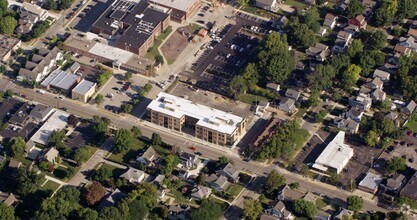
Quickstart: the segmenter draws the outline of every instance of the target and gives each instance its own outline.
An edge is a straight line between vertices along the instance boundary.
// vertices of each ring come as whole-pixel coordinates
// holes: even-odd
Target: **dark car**
[[[202,156],[202,154],[203,153],[199,152],[194,153],[199,156]]]

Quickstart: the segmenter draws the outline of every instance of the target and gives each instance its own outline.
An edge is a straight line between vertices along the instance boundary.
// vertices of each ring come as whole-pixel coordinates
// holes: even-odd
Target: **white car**
[[[47,92],[44,90],[39,89],[35,92],[42,94],[45,94]]]

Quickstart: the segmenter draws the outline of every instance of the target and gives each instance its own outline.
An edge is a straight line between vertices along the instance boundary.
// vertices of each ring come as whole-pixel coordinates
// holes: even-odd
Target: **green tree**
[[[248,4],[249,2],[249,0],[238,0],[237,2],[240,7],[242,7]]]
[[[142,136],[142,132],[140,128],[136,126],[133,126],[131,129],[131,131],[134,137],[136,138],[140,138]]]
[[[149,214],[150,211],[145,202],[141,200],[135,200],[130,203],[129,204],[129,211],[130,219],[136,219],[141,220],[146,219]]]
[[[314,30],[310,29],[307,24],[297,24],[293,26],[292,30],[294,31],[291,40],[293,45],[297,47],[306,48],[312,46],[318,42],[318,40],[315,34]]]
[[[350,196],[347,198],[348,208],[348,209],[356,212],[361,210],[363,206],[363,201],[362,197],[356,196]]]
[[[30,171],[24,168],[19,168],[16,179],[17,191],[19,193],[24,196],[34,192],[38,189],[38,186],[40,186],[41,182],[44,177],[44,175],[38,175],[34,170]]]
[[[167,175],[171,174],[174,168],[178,165],[179,161],[179,160],[178,156],[174,155],[167,155],[164,160],[164,164],[161,169],[162,169],[162,173],[165,175]]]
[[[153,146],[157,146],[162,144],[162,139],[159,134],[155,133],[153,133],[151,138],[151,142]]]
[[[216,167],[219,167],[229,163],[229,159],[227,157],[223,156],[219,157],[217,162],[216,163]]]
[[[132,77],[133,76],[132,72],[126,72],[124,76],[124,80],[127,81],[129,81]]]
[[[403,171],[407,168],[406,161],[404,158],[398,157],[393,157],[389,162],[388,160],[387,167],[387,171],[390,173],[395,173],[399,171]]]
[[[117,131],[115,137],[115,146],[116,152],[121,153],[125,153],[127,152],[137,143],[136,139],[134,135],[130,130],[126,129],[121,129]]]
[[[112,171],[112,170],[106,167],[101,167],[94,173],[93,178],[93,180],[97,181],[101,183],[103,183],[107,181],[113,176]]]
[[[73,157],[74,161],[76,161],[78,166],[80,166],[83,162],[87,161],[90,157],[90,150],[88,146],[82,146],[84,147],[79,147],[75,152]]]
[[[104,197],[106,193],[106,189],[98,182],[94,181],[92,184],[87,187],[84,194],[84,198],[88,205],[92,206],[94,205],[98,202]]]
[[[100,137],[104,137],[104,136],[108,129],[108,127],[110,124],[110,119],[104,117],[94,116],[93,117],[93,124],[94,122],[93,129],[94,133]]]
[[[12,138],[11,145],[11,152],[13,157],[22,157],[25,149],[26,148],[26,144],[24,140],[19,136],[17,137]]]
[[[68,118],[68,124],[72,126],[72,127],[76,127],[76,126],[79,122],[78,116],[77,118],[74,114],[70,114]]]
[[[47,21],[40,21],[36,23],[31,33],[31,37],[34,38],[38,38],[42,36],[46,31],[49,27],[49,21],[45,20]]]
[[[246,84],[246,87],[251,90],[252,90],[257,87],[256,86],[258,82],[259,78],[259,73],[255,64],[253,63],[249,63],[242,72],[241,75],[243,78]]]
[[[83,208],[77,212],[77,219],[82,220],[97,220],[98,218],[98,212],[95,210],[88,208]]]
[[[55,0],[49,0],[45,3],[47,4],[44,4],[44,8],[48,10],[57,10],[58,6]]]
[[[378,29],[379,30],[374,31],[370,36],[368,40],[368,44],[370,49],[373,50],[382,50],[385,46],[387,42],[387,36],[382,30]]]
[[[61,0],[61,2],[59,6],[60,11],[61,10],[64,10],[70,8],[73,2],[73,0]]]
[[[351,64],[342,74],[342,86],[345,90],[349,90],[352,87],[356,85],[356,83],[360,76],[361,68],[358,66],[354,64]]]
[[[220,219],[223,215],[222,207],[217,202],[210,200],[203,200],[202,205],[197,209],[193,209],[190,213],[190,219],[193,220],[216,220]]]
[[[295,201],[294,207],[294,211],[299,214],[310,218],[314,217],[318,212],[317,206],[312,202],[304,200],[305,199],[299,199]]]
[[[95,98],[96,99],[94,99],[96,104],[99,105],[104,101],[104,96],[101,94],[97,94]]]
[[[10,16],[5,16],[7,17],[3,17],[0,21],[0,32],[6,35],[10,35],[13,34],[15,27],[17,26],[17,22],[14,18]]]
[[[364,48],[364,46],[361,40],[359,39],[354,39],[351,44],[349,48],[347,50],[347,54],[352,58],[356,56],[358,54],[362,52],[363,52]]]
[[[106,207],[100,210],[99,213],[99,218],[97,219],[110,220],[121,220],[123,219],[123,215],[118,208],[117,208],[113,206],[109,206],[111,207]]]
[[[7,70],[7,69],[4,65],[0,65],[0,73],[5,74]]]
[[[48,142],[49,146],[63,147],[65,144],[64,145],[64,141],[66,138],[66,133],[64,129],[60,129],[62,130],[54,130],[48,138]]]
[[[6,0],[0,0],[0,16],[3,17],[8,10],[8,1]]]
[[[315,121],[318,122],[322,122],[326,116],[327,115],[327,111],[323,109],[321,109],[318,114],[315,115]]]
[[[4,202],[0,202],[0,220],[13,220],[15,219],[14,212],[14,208],[11,206],[7,206]]]
[[[6,96],[9,97],[13,97],[14,94],[12,90],[8,89],[7,91],[6,89]]]
[[[390,1],[386,1],[382,2],[381,6],[376,10],[374,15],[373,17],[373,21],[376,26],[382,26],[391,25],[395,19],[395,15],[397,11],[398,2],[397,0],[394,0]]]
[[[361,68],[362,69],[361,74],[362,76],[367,77],[368,77],[375,66],[376,65],[375,61],[371,55],[370,53],[364,53],[360,56],[359,60],[359,64],[358,64]]]
[[[352,0],[354,1],[350,1],[348,6],[345,11],[348,18],[353,18],[364,13],[365,7],[357,0]]]
[[[162,55],[159,54],[155,56],[155,61],[161,64],[162,66],[164,64],[164,60]]]
[[[371,130],[369,131],[368,131],[365,138],[365,142],[368,146],[373,147],[374,147],[379,143],[380,137],[378,133],[376,132],[378,131]]]
[[[326,65],[320,64],[315,67],[313,74],[308,75],[309,85],[310,83],[310,89],[317,91],[320,91],[324,89],[328,89],[332,88],[333,82],[334,77],[336,76],[336,72],[335,68],[331,65],[330,64]]]
[[[299,189],[300,185],[298,182],[294,182],[290,184],[289,183],[289,187],[293,190],[295,190]]]
[[[243,216],[245,219],[252,220],[256,220],[263,210],[261,203],[258,201],[253,199],[249,199],[244,201]]]
[[[133,110],[133,106],[130,104],[122,104],[121,107],[121,111],[125,113],[129,113]]]
[[[273,171],[269,173],[264,187],[265,187],[265,192],[270,195],[274,192],[280,187],[284,185],[285,185],[286,181],[285,177],[279,174],[276,170],[271,170]]]
[[[342,71],[346,68],[351,64],[350,59],[350,57],[346,54],[341,54],[331,57],[330,62],[330,64],[334,67],[336,72],[338,72]]]
[[[397,17],[399,21],[400,20],[406,18],[411,18],[415,16],[417,9],[417,1],[415,0],[399,0],[398,5]]]
[[[329,180],[331,184],[335,185],[339,183],[340,179],[340,174],[336,173],[338,172],[330,171],[329,174]]]
[[[229,85],[229,90],[231,94],[232,94],[235,99],[240,95],[246,93],[247,89],[246,83],[244,78],[241,76],[234,76]]]

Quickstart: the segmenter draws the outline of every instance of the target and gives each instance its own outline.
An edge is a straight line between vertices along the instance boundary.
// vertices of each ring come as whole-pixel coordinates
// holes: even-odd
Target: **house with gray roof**
[[[18,161],[13,158],[11,159],[10,159],[8,167],[13,169],[17,169],[15,170],[19,169],[22,164],[22,163]]]
[[[143,171],[130,167],[119,177],[124,178],[131,183],[136,184],[138,184],[142,182],[145,177],[145,173]]]
[[[37,50],[37,53],[32,56],[32,60],[26,62],[25,66],[20,69],[18,75],[18,79],[21,80],[25,79],[29,81],[41,82],[50,72],[56,65],[56,60],[63,60],[63,55],[57,47],[55,47],[51,50],[42,47]]]
[[[212,192],[212,189],[204,186],[198,186],[193,190],[191,195],[190,195],[192,199],[199,201],[203,200],[204,198],[208,198]]]
[[[293,216],[291,212],[287,210],[285,205],[284,202],[280,201],[275,201],[277,202],[273,202],[269,209],[267,209],[266,208],[265,213],[278,219],[285,219],[283,220],[293,219]]]
[[[269,11],[275,12],[279,10],[278,4],[281,3],[281,0],[278,0],[278,3],[277,0],[256,0],[255,2],[255,6],[262,9]]]
[[[417,104],[412,100],[407,104],[407,106],[402,109],[402,112],[408,114],[412,114],[416,108]]]
[[[50,116],[51,116],[54,111],[54,109],[48,106],[43,105],[41,104],[37,104],[30,112],[29,116],[34,119],[38,123],[46,121],[49,117]]]
[[[218,178],[208,184],[211,186],[211,187],[218,191],[223,191],[227,189],[227,187],[231,184],[228,182],[228,178],[222,175],[221,174]]]
[[[59,155],[59,151],[57,150],[55,149],[57,148],[52,147],[48,149],[46,149],[44,151],[44,155],[42,156],[42,160],[43,159],[51,163],[55,163],[56,160]]]
[[[377,77],[381,79],[384,83],[388,83],[390,79],[390,75],[392,75],[388,72],[380,69],[376,69],[373,74],[374,79],[376,77]]]
[[[349,219],[352,215],[353,217],[354,212],[350,210],[342,208],[341,208],[339,212],[335,215],[333,219],[336,220],[343,220],[347,217]],[[344,217],[345,215],[346,217]]]
[[[12,206],[17,202],[18,202],[17,198],[12,194],[14,193],[10,193],[2,192],[0,190],[0,203],[4,202],[7,206]]]
[[[381,176],[370,172],[368,172],[365,177],[361,180],[358,186],[358,187],[360,190],[374,194],[378,191],[378,188],[382,181],[383,180]]]
[[[299,97],[300,99],[301,92],[293,89],[291,89],[290,88],[286,90],[285,96],[292,99],[296,101],[298,101]]]
[[[329,46],[325,45],[321,43],[316,43],[314,46],[310,47],[306,50],[306,54],[314,58],[318,61],[325,61],[331,54],[331,50],[330,52]]]
[[[417,200],[417,172],[415,172],[413,176],[411,178],[402,189],[400,193],[400,195],[414,200]]]
[[[350,118],[344,119],[345,118],[335,117],[333,121],[337,128],[347,132],[353,134],[357,133],[359,129],[359,123],[355,121]]]
[[[280,85],[275,83],[267,83],[266,88],[270,90],[270,91],[277,92],[280,90]]]
[[[386,183],[384,186],[384,188],[393,192],[396,193],[402,188],[406,181],[406,179],[404,175],[396,173],[392,177],[388,178]]]
[[[349,105],[353,107],[357,107],[360,109],[364,111],[366,111],[370,109],[372,104],[372,99],[369,95],[361,93],[359,95],[355,97],[355,96],[350,98],[349,101]]]
[[[116,189],[112,190],[111,189],[107,190],[107,194],[101,201],[98,207],[100,209],[107,207],[113,206],[127,197],[127,195],[119,190],[117,187]]]
[[[325,16],[325,19],[323,23],[323,26],[331,29],[332,30],[336,25],[336,23],[338,16],[331,13],[327,13]]]
[[[137,161],[147,166],[152,166],[154,161],[158,159],[159,157],[159,156],[156,152],[152,146],[149,146],[146,150],[142,155],[137,157],[136,161]]]
[[[230,163],[228,163],[221,169],[215,172],[219,175],[222,175],[228,178],[230,181],[234,182],[238,182],[239,178],[239,170],[238,170]]]
[[[295,101],[293,99],[286,97],[287,98],[283,98],[280,102],[279,105],[279,109],[289,114],[294,113],[296,110]]]
[[[86,103],[90,97],[92,97],[96,91],[97,87],[97,84],[93,82],[84,79],[71,91],[72,99],[80,101]]]

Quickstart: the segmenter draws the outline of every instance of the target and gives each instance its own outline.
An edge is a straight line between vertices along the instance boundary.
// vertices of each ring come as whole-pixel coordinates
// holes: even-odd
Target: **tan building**
[[[19,39],[12,37],[0,34],[0,57],[3,62],[6,62],[10,57],[13,51],[14,52],[21,45],[21,41]]]
[[[171,20],[181,23],[182,23],[190,18],[199,8],[201,4],[200,0],[149,0],[149,3],[164,7],[165,8],[170,9],[170,14]]]
[[[83,79],[72,91],[72,99],[81,101],[82,102],[86,103],[91,96],[93,96],[96,90],[97,84],[87,80]]]
[[[245,129],[246,123],[246,119],[238,116],[215,109],[181,98],[162,92],[158,94],[157,98],[150,103],[147,108],[147,112],[151,122],[163,127],[181,132],[192,133],[198,138],[211,143],[226,146],[232,146],[242,135]]]

